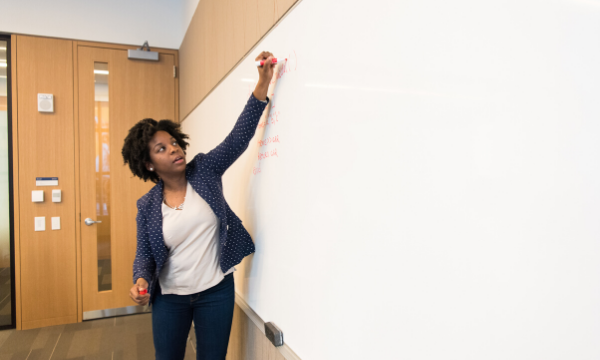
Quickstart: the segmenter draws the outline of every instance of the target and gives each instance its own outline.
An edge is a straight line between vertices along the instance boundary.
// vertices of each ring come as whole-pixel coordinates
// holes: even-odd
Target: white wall
[[[67,0],[44,1],[40,0],[20,0],[18,1],[1,1],[0,6],[0,32],[25,34],[125,44],[141,44],[147,39],[151,47],[179,48],[198,0],[106,0],[102,2],[95,1]]]

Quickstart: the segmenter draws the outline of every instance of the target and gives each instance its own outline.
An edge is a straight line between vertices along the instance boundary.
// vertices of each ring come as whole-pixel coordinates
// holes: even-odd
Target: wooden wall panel
[[[268,32],[272,25],[276,22],[274,9],[275,9],[277,2],[272,0],[254,0],[257,1],[258,16],[259,32],[261,37]]]
[[[236,303],[234,310],[234,314],[227,355],[226,360],[286,360],[285,358],[266,337],[264,334],[244,312]]]
[[[236,57],[240,54],[245,54],[246,45],[245,44],[245,34],[244,30],[245,26],[245,21],[244,0],[229,0],[231,25],[235,29],[232,32],[232,43],[233,57],[230,61],[234,61]],[[231,66],[232,67],[236,64],[233,62]]]
[[[20,288],[22,329],[77,322],[75,215],[75,187],[73,93],[73,68],[72,41],[24,36],[17,36],[17,55],[18,119],[17,123],[18,139],[18,182],[20,266]],[[49,93],[54,95],[54,113],[37,112],[37,93]],[[36,187],[35,178],[41,176],[59,178],[59,186]],[[34,220],[36,216],[46,216],[46,231],[34,232]],[[44,190],[45,201],[41,203],[31,203],[31,190]],[[62,203],[52,203],[51,197],[51,189],[62,189]],[[54,215],[61,217],[61,230],[51,230],[51,219]]]
[[[257,3],[258,0],[237,0],[238,4],[243,10],[243,23],[244,25],[242,29],[244,33],[244,48],[247,51],[243,51],[242,56],[257,43],[260,38],[261,38],[259,26],[259,17]]]
[[[180,119],[184,119],[210,92],[233,67],[241,60],[287,11],[295,4],[297,0],[201,0],[188,28],[180,49]]]

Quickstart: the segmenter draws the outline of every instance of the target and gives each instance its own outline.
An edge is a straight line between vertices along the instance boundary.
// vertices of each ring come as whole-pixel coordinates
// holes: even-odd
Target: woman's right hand
[[[130,290],[130,298],[139,305],[143,305],[143,306],[148,304],[150,299],[150,295],[151,294],[147,293],[144,295],[140,295],[139,291],[143,289],[148,289],[148,283],[145,279],[141,278],[137,279],[136,283]]]

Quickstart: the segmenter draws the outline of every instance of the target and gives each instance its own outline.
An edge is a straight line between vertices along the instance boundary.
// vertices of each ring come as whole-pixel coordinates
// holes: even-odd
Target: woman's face
[[[146,164],[148,170],[156,172],[159,177],[163,178],[178,174],[185,170],[186,162],[184,151],[178,144],[175,138],[173,138],[167,131],[158,131],[149,143],[149,148],[151,163]]]

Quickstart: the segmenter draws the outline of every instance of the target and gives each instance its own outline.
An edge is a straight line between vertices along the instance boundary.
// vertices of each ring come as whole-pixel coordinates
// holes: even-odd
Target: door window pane
[[[111,242],[110,209],[110,163],[109,130],[109,98],[108,81],[109,77],[108,64],[104,63],[94,63],[94,69],[95,101],[95,136],[96,142],[95,147],[96,151],[95,155],[96,185],[96,220],[102,222],[93,225],[97,227],[98,280],[98,291],[107,291],[112,290]]]
[[[9,167],[9,143],[8,120],[8,86],[7,79],[8,73],[7,42],[0,40],[0,326],[12,325],[12,320],[11,313],[12,305],[11,280],[12,276],[11,271],[10,232]]]

